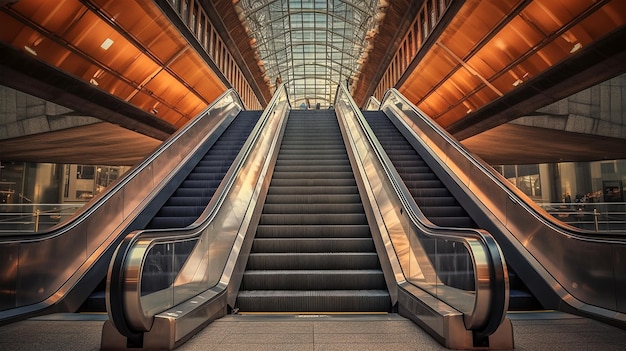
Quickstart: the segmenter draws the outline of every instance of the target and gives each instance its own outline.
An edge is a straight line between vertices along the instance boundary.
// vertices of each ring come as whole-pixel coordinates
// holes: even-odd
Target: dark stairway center
[[[391,310],[390,299],[358,190],[334,110],[308,111],[293,110],[290,114],[270,185],[237,300],[236,306],[242,312],[384,312]]]

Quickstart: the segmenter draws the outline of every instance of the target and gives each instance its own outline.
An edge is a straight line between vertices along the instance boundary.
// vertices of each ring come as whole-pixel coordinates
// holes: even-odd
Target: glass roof
[[[379,0],[241,0],[237,5],[241,11],[240,15],[257,49],[267,78],[273,86],[277,81],[287,83],[292,105],[295,109],[303,103],[313,108],[318,102],[322,108],[333,104],[337,84],[352,85],[356,81],[361,65],[367,57],[368,41],[375,33],[378,24],[382,18],[383,5],[379,5]]]

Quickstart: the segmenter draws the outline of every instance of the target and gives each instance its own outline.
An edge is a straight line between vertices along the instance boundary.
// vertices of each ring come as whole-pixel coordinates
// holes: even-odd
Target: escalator
[[[260,117],[262,111],[241,111],[225,131],[191,171],[147,225],[145,229],[178,228],[185,227],[193,223],[203,212],[250,133]]]
[[[409,212],[399,203],[405,196],[376,185],[387,179],[367,172],[373,170],[361,156],[373,154],[353,132],[345,112],[345,88],[339,86],[342,110],[291,110],[286,87],[281,85],[264,112],[258,125],[227,176],[227,186],[217,191],[209,207],[196,222],[197,226],[172,231],[148,230],[126,235],[112,260],[107,282],[107,305],[110,319],[103,325],[102,344],[104,349],[132,348],[175,349],[203,327],[231,311],[242,313],[378,313],[395,311],[415,321],[451,348],[491,344],[511,347],[511,324],[503,317],[509,294],[498,247],[489,236],[474,230],[435,230],[404,221]],[[183,260],[181,268],[162,267],[151,271],[151,264],[156,261],[172,265]],[[458,259],[458,266],[441,275],[439,269]],[[421,252],[432,253],[438,264],[427,263]],[[423,247],[416,241],[418,230],[425,238]],[[171,251],[158,251],[169,246]]]
[[[398,129],[382,111],[363,111],[363,115],[407,187],[421,211],[433,224],[444,227],[479,228],[464,208],[426,162]],[[510,295],[509,310],[529,310],[542,309],[541,305],[532,295],[526,286],[516,275],[513,269],[509,266]],[[459,267],[451,267],[450,271],[457,271]],[[453,250],[449,250],[451,255]],[[451,284],[450,280],[446,281]]]
[[[259,118],[262,111],[241,111],[214,143],[199,160],[195,166],[190,165],[191,170],[156,213],[145,225],[145,229],[183,228],[192,224],[204,211]],[[162,259],[172,253],[174,246],[170,245],[161,245],[154,250],[149,260],[146,273],[160,278],[147,281],[142,287],[144,292],[156,291],[171,284],[193,247],[193,242],[186,245],[178,245],[175,260]],[[80,309],[82,311],[106,311],[104,302],[106,282],[103,281]],[[145,213],[139,216],[137,221],[146,222],[145,217],[154,212],[149,206]],[[164,189],[160,197],[167,196],[168,189]],[[177,179],[183,178],[185,174],[180,174]],[[139,226],[134,226],[136,231]]]
[[[131,231],[147,228],[165,228],[185,226],[193,223],[204,209],[259,118],[261,111],[242,111],[242,105],[233,91],[228,91],[190,123],[176,133],[154,152],[105,192],[101,194],[65,223],[47,232],[19,238],[3,237],[0,246],[0,268],[5,273],[0,276],[0,284],[5,287],[0,294],[0,325],[33,316],[55,312],[100,311],[104,308],[104,280],[112,256],[120,240]]]
[[[300,111],[292,110],[289,116],[268,192],[237,298],[236,307],[242,312],[386,312],[391,310],[391,302],[357,186],[334,111],[330,110]]]
[[[471,228],[479,228],[493,236],[504,254],[508,268],[510,296],[509,310],[554,309],[596,319],[624,328],[626,324],[625,296],[626,276],[620,272],[626,255],[626,242],[622,233],[597,233],[574,228],[556,220],[482,160],[475,157],[436,123],[427,117],[393,88],[386,95],[378,110],[359,113],[362,127],[370,138],[370,144],[394,166],[392,172],[396,173],[424,216],[433,224]]]
[[[205,210],[223,179],[261,115],[262,111],[241,111],[205,154],[197,163],[147,224],[144,229],[163,229],[184,228],[196,221]],[[194,246],[195,242],[191,241],[177,246],[170,244],[157,245],[148,259],[148,265],[145,269],[146,275],[152,275],[155,279],[148,279],[141,285],[144,295],[170,286],[182,267]],[[174,260],[166,259],[169,255],[174,255]]]
[[[417,204],[426,217],[436,225],[444,227],[478,228],[476,224],[465,210],[421,157],[382,111],[364,111],[363,114],[381,144],[412,195]]]

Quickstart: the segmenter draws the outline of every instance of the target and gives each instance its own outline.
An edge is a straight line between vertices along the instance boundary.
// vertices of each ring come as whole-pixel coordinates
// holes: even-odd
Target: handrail
[[[366,102],[365,106],[363,110],[367,111],[372,110],[378,110],[380,106],[380,102],[373,96],[370,96]]]
[[[119,333],[130,339],[137,340],[146,332],[150,331],[158,314],[184,302],[212,291],[211,295],[223,292],[232,274],[233,262],[237,257],[239,246],[249,224],[250,214],[254,209],[259,192],[258,188],[264,179],[269,166],[270,156],[278,143],[279,129],[283,127],[289,105],[286,86],[281,85],[272,99],[201,216],[190,227],[179,229],[147,230],[136,231],[126,236],[118,248],[111,263],[107,279],[107,308],[110,319]],[[142,295],[142,283],[151,277],[143,275],[146,260],[152,248],[167,243],[177,243],[195,241],[194,247],[173,284],[166,288],[146,295]],[[197,320],[186,324],[189,333],[196,328],[189,328],[188,324],[206,322]]]
[[[486,337],[496,331],[504,319],[508,305],[508,276],[502,253],[492,237],[486,232],[482,230],[459,228],[441,228],[430,223],[417,207],[405,185],[368,125],[349,94],[340,86],[336,95],[335,108],[346,122],[346,129],[361,161],[373,167],[362,166],[369,182],[389,182],[402,208],[399,214],[406,213],[407,222],[401,227],[407,231],[404,235],[410,239],[422,235],[442,241],[459,243],[465,247],[472,261],[475,292],[470,306],[465,302],[466,298],[460,294],[449,295],[455,291],[447,289],[441,294],[436,289],[441,282],[436,280],[434,289],[418,284],[421,288],[425,289],[458,310],[464,313],[465,326],[469,330],[474,330],[479,337]],[[413,284],[412,279],[408,278],[411,274],[408,263],[403,263],[403,258],[398,258],[406,280]],[[392,238],[390,244],[400,250],[401,245]],[[371,171],[378,167],[384,174],[376,174]],[[375,160],[368,160],[366,155],[374,153]],[[387,225],[395,220],[387,219]],[[344,107],[350,112],[342,112]],[[387,179],[374,179],[382,177]]]
[[[620,271],[626,256],[626,240],[623,234],[580,230],[555,219],[497,172],[493,168],[474,156],[457,141],[404,97],[394,88],[386,93],[380,109],[387,114],[395,115],[397,120],[416,142],[424,146],[469,198],[484,218],[490,218],[483,225],[494,235],[507,254],[507,260],[514,266],[525,268],[517,271],[545,308],[561,309],[618,324],[622,326],[626,325],[626,295],[619,292],[626,284],[626,277]]]
[[[56,311],[73,311],[78,308],[77,301],[84,299],[105,275],[109,257],[123,234],[159,191],[162,186],[167,183],[205,141],[213,138],[224,122],[235,117],[244,107],[235,90],[229,89],[195,118],[171,136],[149,156],[94,198],[64,223],[44,232],[31,235],[4,235],[0,237],[0,256],[9,258],[0,262],[0,271],[8,273],[0,276],[0,286],[17,286],[21,289],[0,291],[0,302],[12,301],[9,305],[0,303],[0,322],[7,321],[42,312],[65,301]],[[76,284],[86,278],[93,287],[75,289]],[[73,296],[77,298],[68,302],[65,298]],[[41,265],[47,265],[43,271]]]

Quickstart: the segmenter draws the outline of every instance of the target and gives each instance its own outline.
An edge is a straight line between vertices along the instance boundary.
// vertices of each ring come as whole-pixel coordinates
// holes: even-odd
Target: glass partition
[[[592,202],[566,203],[561,202],[557,203],[539,203],[537,204],[556,219],[571,226],[581,229],[598,232],[615,232],[621,234],[626,233],[626,203],[622,202],[600,202],[596,203]]]
[[[84,206],[84,203],[67,203],[63,204],[0,204],[0,236],[4,234],[11,235],[30,234],[49,229],[63,222]]]

